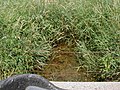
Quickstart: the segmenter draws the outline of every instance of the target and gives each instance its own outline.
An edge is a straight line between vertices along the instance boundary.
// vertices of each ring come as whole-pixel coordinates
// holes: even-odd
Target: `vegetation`
[[[49,58],[51,54],[51,49],[57,44],[61,42],[65,42],[69,44],[69,45],[74,44],[75,48],[76,55],[80,64],[80,67],[86,68],[88,72],[92,72],[97,81],[120,81],[120,42],[120,1],[118,0],[54,0],[54,2],[46,2],[43,0],[0,0],[0,73],[1,73],[0,77],[1,79],[5,78],[14,74],[25,73],[36,73],[35,70],[43,66]]]

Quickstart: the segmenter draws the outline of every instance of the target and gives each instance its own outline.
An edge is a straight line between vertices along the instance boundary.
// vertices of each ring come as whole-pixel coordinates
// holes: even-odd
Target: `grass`
[[[52,47],[57,43],[63,42],[70,44],[74,43],[76,45],[75,49],[76,51],[76,55],[80,64],[83,68],[86,68],[88,72],[92,72],[97,81],[120,81],[120,53],[120,1],[118,0],[61,0],[56,0],[56,2],[47,3],[43,0],[0,0],[0,56],[0,71],[1,75],[0,78],[3,79],[14,74],[27,73],[36,73],[35,68],[39,68],[43,66],[45,62],[49,59],[51,52]]]

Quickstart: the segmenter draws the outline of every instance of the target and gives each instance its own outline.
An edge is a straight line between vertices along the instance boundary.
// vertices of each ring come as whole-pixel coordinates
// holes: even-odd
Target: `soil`
[[[48,61],[46,66],[45,64],[43,71],[41,72],[42,76],[46,78],[51,81],[95,81],[94,78],[92,78],[90,74],[86,72],[86,70],[82,68],[78,68],[81,66],[79,66],[79,62],[77,62],[77,57],[74,52],[74,47],[64,43],[62,43],[53,48],[51,52],[52,52],[52,54],[49,61]]]

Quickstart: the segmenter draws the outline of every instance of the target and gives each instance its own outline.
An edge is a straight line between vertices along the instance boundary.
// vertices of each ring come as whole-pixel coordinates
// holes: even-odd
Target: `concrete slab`
[[[51,81],[53,84],[64,89],[73,90],[120,90],[120,82],[57,82]]]

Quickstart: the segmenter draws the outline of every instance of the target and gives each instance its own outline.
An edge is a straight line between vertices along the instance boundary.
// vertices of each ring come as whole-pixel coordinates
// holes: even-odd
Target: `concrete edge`
[[[50,81],[50,82],[59,87],[64,89],[73,90],[120,90],[120,82],[60,82]]]

